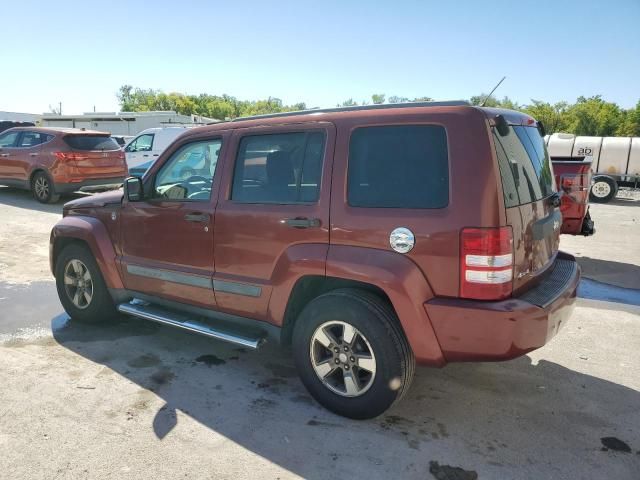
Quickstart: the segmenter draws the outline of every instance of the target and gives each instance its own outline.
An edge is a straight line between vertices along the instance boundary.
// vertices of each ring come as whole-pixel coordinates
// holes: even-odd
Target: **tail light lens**
[[[85,160],[89,157],[80,153],[74,152],[55,152],[54,154],[58,159],[63,160]]]
[[[564,192],[576,202],[582,204],[588,203],[588,198],[591,179],[591,174],[576,174],[574,175],[563,175],[561,179],[561,187]]]
[[[513,238],[511,226],[492,228],[466,228],[461,231],[461,238],[460,263],[461,267],[460,278],[460,295],[465,298],[483,300],[496,300],[505,298],[510,296],[512,292],[513,270]]]

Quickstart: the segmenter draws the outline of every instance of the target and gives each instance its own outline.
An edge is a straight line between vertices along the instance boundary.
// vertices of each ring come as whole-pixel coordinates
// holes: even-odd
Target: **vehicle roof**
[[[180,129],[181,130],[186,130],[194,128],[194,126],[188,125],[180,125],[178,126],[173,126],[155,127],[151,127],[143,130],[139,132],[136,136],[142,135],[142,134],[159,132],[164,131]]]
[[[309,110],[279,114],[260,115],[252,117],[239,118],[229,121],[216,123],[193,129],[193,133],[201,134],[206,131],[216,131],[252,127],[298,123],[331,122],[349,119],[358,119],[364,121],[378,119],[389,120],[405,116],[426,115],[454,112],[471,115],[481,112],[490,120],[497,115],[503,115],[510,124],[525,125],[535,123],[534,119],[528,115],[513,110],[473,106],[465,102],[426,102],[417,104],[391,104],[354,107],[342,107],[329,109]]]
[[[28,126],[26,127],[14,127],[5,131],[32,131],[42,133],[49,133],[53,134],[58,133],[72,134],[103,135],[110,136],[109,132],[100,131],[94,130],[90,130],[75,128],[69,128],[43,127]]]

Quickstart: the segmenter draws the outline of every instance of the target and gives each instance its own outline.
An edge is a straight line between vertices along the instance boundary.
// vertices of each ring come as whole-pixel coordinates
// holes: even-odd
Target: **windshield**
[[[554,193],[556,188],[551,164],[544,140],[536,127],[514,126],[509,126],[507,135],[500,135],[494,127],[493,132],[499,166],[502,179],[505,202],[506,207],[522,205],[544,199]]]

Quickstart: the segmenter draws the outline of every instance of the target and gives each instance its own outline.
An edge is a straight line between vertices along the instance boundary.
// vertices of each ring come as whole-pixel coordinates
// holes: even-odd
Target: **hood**
[[[88,196],[71,201],[64,205],[64,210],[76,209],[99,208],[107,206],[107,205],[120,204],[123,198],[123,189],[118,189],[120,190],[110,191]]]

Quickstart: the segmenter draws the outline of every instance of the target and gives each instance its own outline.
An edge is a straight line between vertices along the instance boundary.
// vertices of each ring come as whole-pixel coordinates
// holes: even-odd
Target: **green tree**
[[[541,121],[544,125],[548,134],[559,132],[567,132],[569,127],[568,102],[559,102],[552,104],[538,100],[532,99],[531,104],[524,107],[523,111],[537,120]]]
[[[624,112],[622,121],[616,131],[616,136],[640,136],[640,102],[639,100],[635,107]]]
[[[371,99],[373,104],[383,104],[385,101],[386,95],[384,94],[373,94],[371,97]]]
[[[576,103],[568,109],[569,122],[568,127],[572,133],[579,135],[602,136],[614,136],[624,119],[622,111],[618,105],[614,103],[604,101],[599,95],[588,98],[579,97]]]

